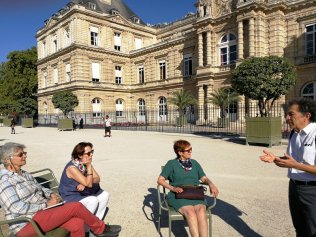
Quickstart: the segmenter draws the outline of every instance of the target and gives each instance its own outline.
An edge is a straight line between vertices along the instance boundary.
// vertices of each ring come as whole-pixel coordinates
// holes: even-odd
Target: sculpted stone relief
[[[210,16],[215,17],[219,17],[223,15],[231,13],[236,8],[237,4],[242,0],[198,0],[196,3],[199,18],[200,17]],[[241,1],[245,1],[247,0],[243,0]]]
[[[232,0],[215,0],[215,3],[217,7],[217,12],[216,15],[215,13],[216,17],[226,14],[231,13],[232,9]]]

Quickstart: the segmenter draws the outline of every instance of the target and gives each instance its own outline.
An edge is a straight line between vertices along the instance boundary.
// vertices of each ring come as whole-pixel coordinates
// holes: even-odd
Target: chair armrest
[[[5,225],[7,225],[19,222],[28,222],[32,225],[35,230],[38,237],[45,237],[45,236],[41,231],[35,221],[34,222],[31,218],[25,217],[19,217],[14,219],[8,220],[4,220],[0,221],[0,226]]]
[[[216,197],[212,197],[213,198],[213,202],[209,205],[207,205],[207,209],[208,211],[215,207],[216,205]],[[209,187],[208,184],[204,183],[201,181],[200,180],[200,185],[206,186],[209,191],[210,191]],[[211,192],[210,192],[210,196],[211,196]]]
[[[168,203],[166,199],[166,190],[163,186],[159,185],[157,185],[157,189],[158,203],[160,207],[160,208],[166,211],[170,210],[169,209]],[[161,191],[162,188],[162,192]],[[161,196],[162,193],[162,197]]]

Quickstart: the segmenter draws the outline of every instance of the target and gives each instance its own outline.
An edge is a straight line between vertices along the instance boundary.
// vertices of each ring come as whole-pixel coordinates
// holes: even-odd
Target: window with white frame
[[[159,112],[159,116],[163,116],[167,115],[167,101],[165,97],[160,97],[159,100],[158,104]]]
[[[188,76],[192,75],[192,54],[186,54],[188,55],[184,55],[184,76]]]
[[[58,84],[58,67],[56,66],[55,65],[53,69],[54,75],[54,83],[57,84]]]
[[[145,82],[144,79],[144,66],[139,66],[138,69],[138,73],[139,83],[142,84]]]
[[[53,36],[52,41],[53,53],[57,52],[58,48],[57,40],[57,36],[55,36],[57,35]]]
[[[159,74],[160,80],[165,80],[166,78],[166,61],[164,60],[160,60],[159,63]]]
[[[310,24],[312,25],[307,25],[305,29],[305,34],[306,46],[306,55],[312,55],[316,54],[316,24]]]
[[[99,82],[100,80],[100,64],[98,63],[93,62],[92,65],[92,81],[95,82]]]
[[[94,3],[88,2],[88,8],[93,9],[91,10],[96,10],[96,4]]]
[[[70,38],[70,31],[71,30],[67,29],[65,31],[65,45],[66,47],[70,46],[71,43]]]
[[[302,88],[301,92],[301,96],[306,98],[310,98],[314,100],[316,100],[316,82],[312,82],[307,84]]]
[[[71,68],[70,63],[66,63],[65,70],[66,68],[66,82],[70,82],[71,80]]]
[[[98,39],[99,29],[96,27],[90,26],[90,39],[91,45],[96,46],[98,46]]]
[[[138,107],[139,115],[142,116],[146,115],[146,113],[145,100],[143,99],[139,99],[138,102]]]
[[[117,99],[116,102],[116,116],[118,117],[122,117],[123,115],[124,108],[124,104],[122,99]]]
[[[237,51],[236,36],[233,34],[230,33],[223,36],[220,41],[220,47],[219,45],[220,53],[220,61],[221,65],[225,65],[232,64],[236,63],[237,57]]]
[[[114,49],[118,51],[121,51],[121,33],[115,32],[114,35]]]
[[[115,66],[115,83],[117,84],[121,84],[123,83],[122,78],[122,67],[120,66]]]
[[[135,38],[135,49],[139,49],[142,48],[142,39],[140,38]]]
[[[98,98],[94,98],[92,101],[92,111],[93,117],[101,117],[102,113],[101,112],[101,100]]]

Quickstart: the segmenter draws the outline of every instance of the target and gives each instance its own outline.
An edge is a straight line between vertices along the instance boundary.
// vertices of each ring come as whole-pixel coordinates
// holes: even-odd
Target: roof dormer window
[[[120,12],[116,9],[111,9],[110,12],[111,15],[118,15],[119,13]]]
[[[88,3],[88,8],[93,9],[91,10],[96,10],[96,4],[89,2]]]
[[[139,24],[140,23],[140,19],[136,16],[132,16],[132,18],[131,18],[134,23]]]

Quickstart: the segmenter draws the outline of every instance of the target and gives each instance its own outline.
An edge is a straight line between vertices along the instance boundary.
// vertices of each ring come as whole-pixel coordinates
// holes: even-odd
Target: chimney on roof
[[[109,5],[113,5],[111,4],[112,2],[112,0],[100,0],[101,2]]]

